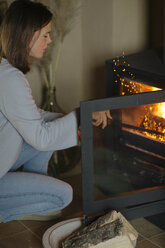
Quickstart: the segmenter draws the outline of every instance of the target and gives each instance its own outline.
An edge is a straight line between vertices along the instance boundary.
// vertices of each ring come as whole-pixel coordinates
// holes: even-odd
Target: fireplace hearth
[[[142,53],[119,58],[106,61],[107,83],[107,98],[88,101],[81,103],[81,122],[82,144],[82,172],[83,194],[83,213],[87,217],[114,209],[120,211],[129,219],[150,216],[159,213],[164,212],[165,208],[165,118],[164,114],[165,90],[165,67],[159,59],[159,52],[153,50]],[[92,126],[92,112],[105,110],[109,109],[113,118],[111,122],[104,130]]]

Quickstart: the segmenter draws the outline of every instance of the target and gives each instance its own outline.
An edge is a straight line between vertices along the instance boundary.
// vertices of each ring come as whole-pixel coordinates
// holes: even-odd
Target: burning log
[[[138,236],[136,231],[134,229],[121,214],[116,212],[117,211],[113,211],[111,212],[98,218],[97,220],[75,232],[64,241],[61,248],[104,248],[108,247],[117,248],[134,248],[136,245],[137,236]]]
[[[143,120],[140,126],[141,127],[148,130],[156,132],[162,135],[165,135],[165,119],[163,117],[157,116],[153,114],[149,113],[151,114],[146,115]]]
[[[160,132],[148,129],[147,129],[143,127],[139,127],[127,124],[122,124],[122,127],[135,130],[143,132],[149,132],[147,133],[158,135],[165,136],[165,133]]]

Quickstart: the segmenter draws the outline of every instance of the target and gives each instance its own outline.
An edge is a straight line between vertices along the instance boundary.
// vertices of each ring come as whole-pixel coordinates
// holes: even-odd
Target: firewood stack
[[[112,211],[108,213],[107,214],[100,217],[89,225],[81,228],[72,234],[66,239],[64,241],[62,244],[62,248],[135,248],[138,235],[136,231],[122,215],[121,213],[117,213],[116,211]]]

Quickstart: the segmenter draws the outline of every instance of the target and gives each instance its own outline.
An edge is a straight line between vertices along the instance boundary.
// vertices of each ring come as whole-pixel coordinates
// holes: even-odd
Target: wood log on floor
[[[127,236],[126,231],[124,225],[126,225],[126,220],[121,219],[121,213],[120,215],[115,211],[113,211],[109,213],[100,217],[96,220],[87,226],[81,228],[75,232],[65,240],[62,244],[62,248],[104,248],[108,247],[125,248],[134,248],[136,244],[136,242],[131,242],[131,238]],[[132,232],[130,224],[127,225],[129,232]],[[135,234],[134,240],[136,240],[137,236],[135,232],[134,234]]]

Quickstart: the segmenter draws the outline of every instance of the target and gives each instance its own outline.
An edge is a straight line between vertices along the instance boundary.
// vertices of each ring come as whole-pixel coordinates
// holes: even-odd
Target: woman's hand
[[[107,126],[108,122],[108,119],[112,120],[112,116],[110,115],[110,111],[108,110],[103,111],[93,112],[92,115],[93,124],[94,126],[98,126],[102,125],[102,129],[103,129]]]

